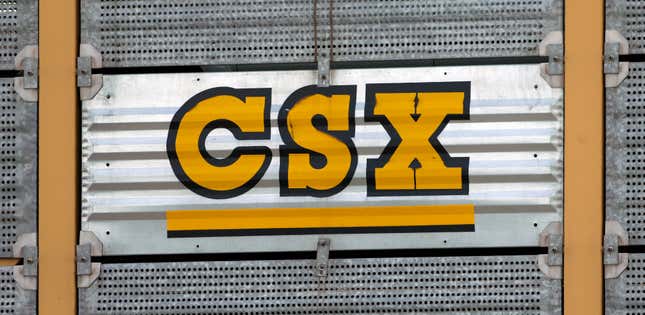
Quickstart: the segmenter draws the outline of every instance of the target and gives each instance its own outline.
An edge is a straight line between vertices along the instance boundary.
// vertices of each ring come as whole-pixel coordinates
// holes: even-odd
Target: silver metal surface
[[[643,284],[645,281],[645,254],[641,253],[635,254],[630,252],[629,259],[629,264],[625,271],[617,279],[607,279],[605,282],[605,314],[618,315],[622,315],[641,314],[645,308],[645,290],[643,290]]]
[[[307,1],[295,0],[253,0],[231,1],[199,0],[180,1],[162,0],[119,0],[115,1],[83,0],[81,4],[81,43],[93,45],[104,55],[104,67],[162,66],[167,65],[226,65],[274,63],[315,62],[315,46],[325,49],[325,37],[315,39],[315,33],[324,34],[324,29],[329,29],[329,6],[333,5],[333,61],[404,60],[443,58],[537,56],[538,43],[550,32],[562,29],[562,0],[517,1],[513,0],[395,0],[380,1],[328,0]],[[314,30],[314,2],[319,12],[317,20],[318,30]]]
[[[19,235],[36,231],[36,188],[37,137],[36,133],[37,109],[36,103],[24,102],[16,95],[12,78],[0,78],[0,164],[1,168],[0,193],[0,257],[14,257],[12,246]],[[16,257],[20,257],[20,253],[15,253]]]
[[[627,230],[630,245],[641,245],[645,244],[645,182],[645,170],[643,166],[645,162],[645,63],[632,62],[626,79],[616,88],[606,88],[606,188],[605,192],[607,220],[616,220]]]
[[[37,30],[38,28],[38,11],[37,0],[10,0],[6,1],[0,1],[0,70],[15,70],[14,60],[19,51],[24,47],[28,45],[36,45],[38,36]]]
[[[19,287],[14,280],[14,266],[0,266],[0,314],[29,315],[36,315],[36,291],[24,290]]]
[[[629,42],[629,53],[634,54],[641,54],[645,53],[645,27],[645,0],[605,0],[605,9],[606,17],[605,21],[607,30],[616,30],[624,36]]]
[[[79,315],[106,314],[351,314],[561,314],[561,285],[559,280],[545,279],[537,267],[535,256],[501,256],[497,257],[388,258],[334,259],[329,260],[329,274],[325,279],[314,276],[315,260],[285,260],[122,264],[103,264],[100,279],[89,288],[79,290]]]
[[[383,205],[409,205],[471,203],[475,205],[475,232],[329,235],[335,250],[396,248],[498,246],[537,246],[539,233],[549,222],[561,220],[562,194],[562,90],[550,88],[540,77],[538,64],[511,66],[493,66],[334,70],[334,84],[349,84],[357,86],[355,143],[358,151],[358,165],[352,182],[341,192],[329,198],[299,197],[280,198],[277,177],[279,159],[273,158],[265,176],[253,189],[241,196],[219,200],[202,197],[185,188],[174,175],[166,154],[166,143],[169,123],[176,110],[190,97],[205,89],[221,86],[244,88],[272,87],[271,139],[257,142],[272,149],[276,158],[281,141],[276,124],[277,111],[287,96],[300,87],[317,83],[316,71],[253,72],[145,75],[105,75],[103,88],[93,100],[83,102],[82,199],[82,230],[94,232],[103,244],[104,255],[207,252],[312,250],[320,235],[204,238],[166,238],[165,211],[188,209],[227,209],[269,207],[327,207]],[[364,123],[363,114],[365,83],[384,82],[403,82],[471,81],[470,121],[450,122],[438,138],[451,156],[469,156],[470,195],[389,197],[367,198],[365,176],[365,160],[378,156],[389,141],[389,136],[378,123]],[[213,156],[226,156],[239,142],[224,131],[206,139],[206,147]]]

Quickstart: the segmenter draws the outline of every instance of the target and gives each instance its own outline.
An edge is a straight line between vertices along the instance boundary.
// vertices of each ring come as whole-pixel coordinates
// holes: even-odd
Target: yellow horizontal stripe
[[[415,226],[474,225],[474,204],[462,205],[399,206],[346,207],[332,208],[266,208],[210,210],[170,210],[166,212],[167,226],[167,231],[253,229],[308,228],[380,227]]]

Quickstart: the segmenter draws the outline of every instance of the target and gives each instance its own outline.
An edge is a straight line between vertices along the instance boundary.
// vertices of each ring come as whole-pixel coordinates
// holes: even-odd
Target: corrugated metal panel
[[[537,56],[538,43],[550,32],[562,29],[562,0],[517,1],[513,0],[443,0],[439,1],[407,0],[366,1],[344,0],[323,0],[311,1],[289,0],[263,0],[225,1],[203,0],[178,1],[166,0],[144,1],[129,1],[82,0],[82,42],[93,45],[103,54],[103,67],[161,66],[166,65],[218,65],[276,63],[314,62],[315,46],[329,47],[329,13],[330,1],[333,9],[333,59],[337,61],[405,60],[443,58]],[[314,21],[314,5],[319,13]]]
[[[278,198],[278,147],[281,143],[276,124],[277,113],[285,98],[296,89],[316,81],[316,71],[256,72],[103,76],[104,87],[94,99],[83,102],[83,159],[82,228],[95,233],[103,243],[106,255],[168,253],[294,250],[312,250],[318,235],[245,237],[166,238],[165,211],[188,209],[229,209],[267,207],[346,207],[376,205],[424,205],[473,203],[475,207],[475,232],[329,235],[334,249],[359,249],[494,246],[538,246],[538,235],[549,222],[561,220],[562,192],[561,174],[562,168],[562,90],[550,88],[540,77],[538,64],[537,65],[340,70],[332,72],[334,84],[356,84],[356,134],[353,139],[358,151],[358,166],[349,187],[329,198],[298,197]],[[378,123],[365,123],[363,116],[365,83],[374,82],[420,82],[471,81],[470,121],[451,121],[437,138],[453,157],[469,157],[470,195],[385,197],[367,198],[365,181],[365,160],[378,157],[390,138]],[[241,88],[272,87],[271,139],[256,142],[272,149],[274,157],[264,177],[253,189],[241,196],[218,200],[202,197],[182,186],[173,173],[166,152],[166,143],[170,120],[181,105],[198,92],[218,86]],[[213,156],[227,155],[239,142],[224,131],[206,139],[206,147]]]
[[[0,79],[0,164],[1,168],[0,195],[0,257],[12,257],[12,247],[18,235],[25,233],[36,232],[36,184],[37,170],[36,166],[37,160],[37,112],[37,104],[24,102],[14,93],[13,78]]]
[[[89,288],[79,290],[79,314],[279,314],[523,314],[561,314],[561,291],[560,280],[546,280],[536,265],[537,256],[501,256],[495,257],[393,258],[341,259],[329,261],[329,275],[323,278],[315,276],[315,260],[196,262],[170,263],[102,264],[100,278]]]
[[[37,0],[9,0],[5,1],[0,1],[0,70],[11,70],[15,69],[15,64],[14,60],[18,52],[27,45],[35,45],[37,42]]]
[[[605,0],[606,8],[606,28],[609,30],[618,30],[629,42],[629,52],[632,54],[641,54],[645,53],[645,0]]]
[[[634,245],[645,244],[645,169],[645,107],[645,63],[630,63],[629,76],[616,88],[607,88],[606,93],[606,208],[608,220],[618,220],[629,233],[629,243]]]
[[[31,315],[36,315],[36,291],[24,290],[18,286],[14,279],[14,266],[4,266],[0,268],[0,314]]]

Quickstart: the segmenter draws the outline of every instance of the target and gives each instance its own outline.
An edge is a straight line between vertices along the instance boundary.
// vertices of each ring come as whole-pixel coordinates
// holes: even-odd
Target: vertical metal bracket
[[[322,238],[318,240],[317,247],[317,252],[315,270],[315,275],[322,278],[327,277],[328,273],[328,264],[331,240],[326,238]]]
[[[37,102],[38,98],[38,79],[39,75],[38,70],[38,46],[34,45],[27,45],[15,56],[15,66],[17,70],[23,70],[23,76],[14,78],[14,87],[17,93],[21,98],[23,100],[27,102]]]
[[[102,256],[103,249],[102,244],[98,238],[96,237],[94,233],[87,231],[81,231],[79,237],[79,244],[76,248],[77,283],[78,288],[86,288],[92,285],[100,275],[101,267],[101,263],[92,263],[92,256]]]
[[[88,44],[81,44],[79,48],[79,56],[77,59],[77,85],[79,88],[80,100],[90,100],[99,92],[102,87],[103,82],[102,78],[102,74],[93,74],[92,69],[102,68],[102,57],[100,52],[92,46]]]
[[[331,62],[333,55],[333,1],[329,1],[328,13],[324,15],[325,9],[319,7],[318,0],[314,0],[314,30],[315,50],[317,65],[317,85],[323,87],[328,87],[331,83]],[[323,23],[323,17],[327,17],[327,23]],[[326,28],[326,32],[320,30],[324,25]]]
[[[543,79],[553,88],[559,88],[563,87],[564,61],[563,36],[561,31],[555,31],[548,34],[540,44],[538,48],[539,55],[548,57],[548,62],[540,64],[540,73]]]
[[[23,265],[14,266],[13,272],[15,280],[19,287],[26,290],[37,290],[38,262],[37,238],[36,233],[27,233],[19,236],[13,246],[13,257],[21,257],[23,261]]]
[[[538,255],[538,268],[545,274],[547,278],[556,279],[562,279],[563,251],[563,237],[562,239],[563,228],[561,222],[550,222],[539,235],[539,245],[542,247],[547,247],[547,254]]]
[[[620,54],[629,54],[629,44],[626,38],[621,35],[617,30],[607,30],[605,33],[604,59],[603,66],[605,77],[605,87],[616,87],[627,77],[629,70],[629,62],[622,62],[619,60]]]
[[[605,266],[604,271],[604,275],[605,279],[611,279],[619,277],[622,272],[627,268],[629,261],[629,253],[619,253],[619,247],[621,246],[628,245],[628,235],[625,229],[616,221],[605,221],[605,234],[603,238],[603,262]]]

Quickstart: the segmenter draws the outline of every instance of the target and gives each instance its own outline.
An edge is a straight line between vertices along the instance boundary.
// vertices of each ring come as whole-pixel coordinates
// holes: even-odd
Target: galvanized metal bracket
[[[329,1],[328,13],[324,14],[325,10],[317,5],[319,0],[314,0],[314,23],[316,24],[314,30],[315,46],[317,66],[317,85],[323,87],[328,87],[331,83],[331,62],[333,54],[333,1]],[[321,23],[323,17],[328,17],[328,31],[326,34],[321,32],[321,28],[325,24]]]
[[[562,279],[563,253],[563,240],[562,236],[563,230],[561,222],[550,222],[539,235],[539,245],[542,247],[547,247],[547,254],[538,255],[538,268],[545,274],[547,278],[556,279]]]
[[[619,253],[619,247],[622,246],[628,245],[628,234],[618,221],[605,221],[605,234],[603,238],[603,262],[605,266],[604,271],[604,275],[605,279],[611,279],[619,277],[622,272],[627,268],[629,261],[629,253]]]
[[[322,278],[327,277],[328,273],[328,264],[330,248],[331,243],[330,239],[324,238],[318,239],[317,248],[317,252],[315,270],[315,276]]]
[[[95,48],[88,44],[81,44],[79,48],[79,56],[77,59],[77,85],[79,88],[80,100],[91,100],[99,92],[103,85],[102,74],[93,74],[92,69],[102,68],[102,54]]]
[[[605,34],[604,59],[603,68],[605,76],[605,87],[616,87],[627,77],[629,70],[629,62],[622,62],[619,60],[620,54],[629,54],[629,43],[626,38],[621,35],[617,30],[607,30]]]
[[[36,233],[27,233],[25,234],[19,235],[13,246],[13,256],[17,258],[20,257],[23,261],[23,265],[13,266],[13,272],[14,278],[19,287],[26,290],[37,290],[38,262],[37,238]]]
[[[539,55],[548,57],[548,63],[544,63],[540,64],[540,73],[543,79],[553,88],[563,88],[564,60],[563,36],[561,31],[555,31],[548,34],[540,44],[538,48]]]
[[[27,102],[38,102],[38,45],[27,45],[15,57],[15,68],[23,71],[23,76],[14,78],[14,87],[16,92],[20,97],[23,100]]]
[[[102,244],[93,232],[86,231],[81,231],[79,237],[79,244],[76,248],[76,254],[77,286],[80,288],[86,288],[92,285],[100,275],[101,268],[101,264],[92,262],[92,257],[102,256],[103,250]]]

